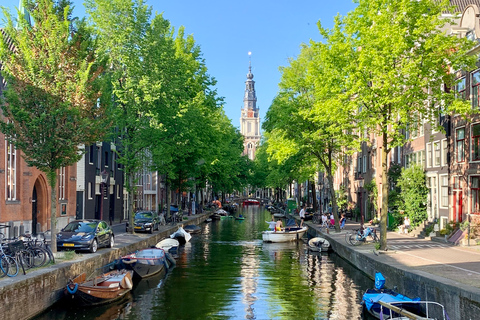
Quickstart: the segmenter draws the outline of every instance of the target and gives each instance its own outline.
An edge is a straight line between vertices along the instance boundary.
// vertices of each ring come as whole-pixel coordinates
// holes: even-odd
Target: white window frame
[[[448,208],[449,203],[448,186],[448,175],[439,175],[440,183],[440,187],[441,191],[440,192],[440,207],[443,208]],[[446,205],[443,204],[443,202],[445,195],[446,197]]]
[[[87,195],[89,200],[92,200],[93,199],[93,195],[92,184],[91,182],[88,182],[88,187],[87,191],[88,193]]]
[[[432,167],[432,143],[427,143],[426,146],[427,151],[426,152],[426,167],[428,168]]]
[[[433,142],[433,166],[435,167],[439,167],[441,164],[441,146],[440,141],[437,141]],[[437,153],[438,151],[438,155],[437,157]]]
[[[6,194],[6,201],[13,201],[17,200],[17,194],[16,190],[17,184],[17,170],[16,166],[17,156],[17,151],[14,144],[10,143],[6,139],[6,147],[7,145],[6,156],[6,186],[5,190]]]
[[[65,167],[61,167],[59,170],[58,177],[58,200],[65,200],[65,182],[66,184],[65,177],[65,171],[66,173]]]
[[[448,151],[448,146],[447,139],[443,139],[442,141],[441,139],[441,166],[445,166],[447,165]]]

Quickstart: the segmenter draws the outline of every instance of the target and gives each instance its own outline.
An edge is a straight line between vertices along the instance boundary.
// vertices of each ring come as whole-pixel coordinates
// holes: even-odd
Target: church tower
[[[257,101],[255,89],[255,81],[253,81],[253,75],[251,71],[251,60],[249,66],[249,70],[247,77],[243,101],[244,105],[241,113],[240,122],[240,131],[244,138],[244,150],[243,155],[248,155],[248,158],[252,160],[255,158],[255,153],[261,139],[260,128],[259,108],[257,108],[256,103]]]

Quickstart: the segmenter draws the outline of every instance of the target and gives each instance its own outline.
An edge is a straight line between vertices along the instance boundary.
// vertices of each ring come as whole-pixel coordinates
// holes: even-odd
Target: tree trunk
[[[332,212],[334,216],[335,224],[335,232],[340,232],[340,227],[339,223],[338,210],[337,202],[335,194],[334,186],[333,181],[333,175],[331,174],[331,170],[327,170],[327,178],[329,185],[330,194],[332,205]]]
[[[387,135],[384,131],[382,137],[383,141],[382,154],[381,156],[382,162],[382,208],[380,218],[380,250],[387,250],[387,229],[388,207],[388,190],[389,190],[387,173],[388,171],[388,166],[387,161],[388,157],[387,142],[388,144]]]
[[[57,229],[57,225],[56,227],[57,221],[56,217],[57,209],[57,196],[56,189],[57,179],[56,170],[52,170],[52,171],[45,173],[47,174],[47,178],[51,188],[51,217],[50,215],[51,221],[51,244],[50,244],[52,252],[55,253],[57,252],[57,243],[56,239]]]
[[[128,172],[127,175],[128,184],[127,188],[128,194],[128,207],[129,227],[129,233],[133,234],[135,233],[134,228],[134,212],[133,207],[134,197],[133,178],[133,174],[130,172]]]

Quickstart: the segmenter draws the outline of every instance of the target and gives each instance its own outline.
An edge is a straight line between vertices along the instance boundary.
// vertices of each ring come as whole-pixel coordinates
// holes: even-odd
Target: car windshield
[[[153,216],[151,212],[140,212],[135,215],[136,220],[137,219],[152,219]]]
[[[74,232],[87,232],[85,233],[93,232],[97,226],[97,222],[86,222],[80,221],[82,222],[72,222],[67,225],[63,230],[63,231]]]

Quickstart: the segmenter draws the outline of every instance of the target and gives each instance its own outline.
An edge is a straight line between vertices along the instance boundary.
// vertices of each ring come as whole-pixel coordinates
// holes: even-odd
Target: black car
[[[152,211],[140,211],[136,213],[135,212],[134,221],[134,230],[136,231],[149,232],[153,234],[154,230],[159,230],[160,219],[157,213]],[[129,225],[127,221],[126,227],[127,233]]]
[[[99,247],[106,247],[110,248],[114,246],[114,235],[113,231],[105,221],[93,219],[86,219],[84,220],[76,220],[69,223],[57,234],[57,250],[67,249],[74,250],[86,250],[95,253]]]

